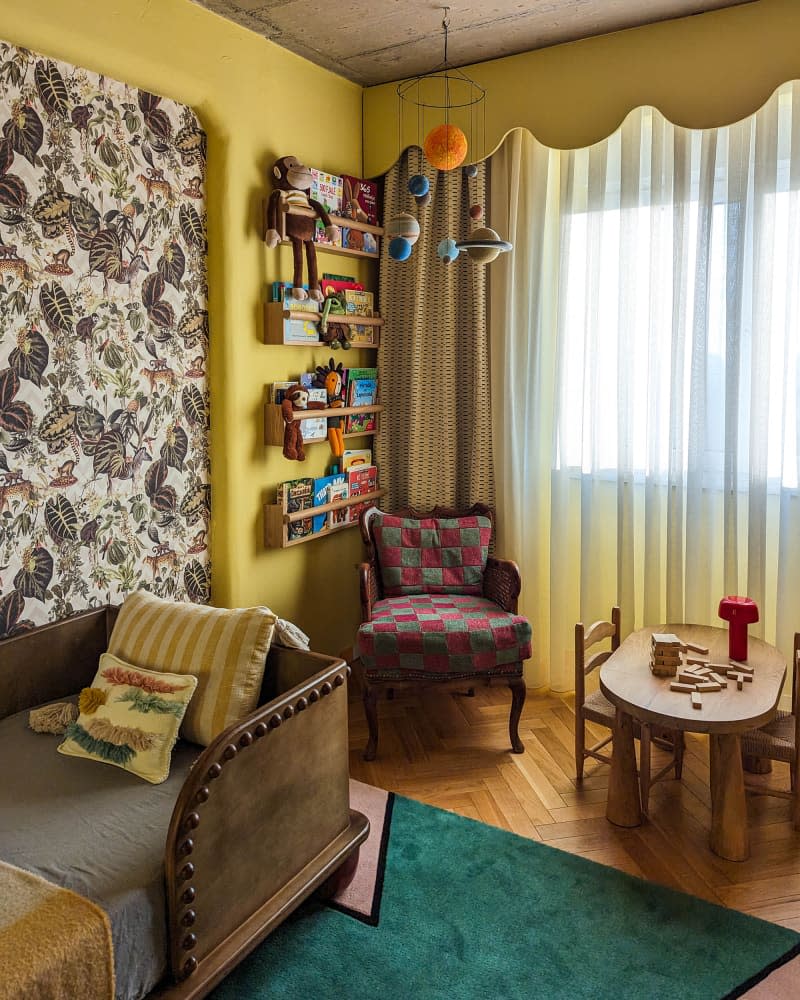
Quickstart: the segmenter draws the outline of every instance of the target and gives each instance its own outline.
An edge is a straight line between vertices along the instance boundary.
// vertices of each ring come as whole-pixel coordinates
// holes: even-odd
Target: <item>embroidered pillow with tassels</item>
[[[132,666],[107,652],[100,657],[99,668],[91,686],[82,690],[79,697],[79,717],[67,726],[64,742],[58,747],[59,753],[108,763],[128,771],[152,783],[160,783],[168,777],[172,752],[185,711],[198,683],[194,675],[157,672]]]

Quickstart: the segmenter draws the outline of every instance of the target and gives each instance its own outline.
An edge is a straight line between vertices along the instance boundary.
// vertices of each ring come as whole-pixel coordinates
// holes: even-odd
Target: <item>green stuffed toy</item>
[[[328,343],[333,350],[341,347],[346,350],[350,348],[350,328],[349,324],[334,321],[329,318],[333,316],[346,316],[346,308],[343,293],[335,293],[327,296],[324,302],[319,325],[320,338],[323,343]]]

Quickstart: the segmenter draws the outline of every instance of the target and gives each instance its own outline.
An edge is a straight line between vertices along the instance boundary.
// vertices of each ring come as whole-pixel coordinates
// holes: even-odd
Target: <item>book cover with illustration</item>
[[[327,436],[327,417],[321,417],[302,421],[302,433],[304,441],[309,442],[325,440]],[[308,391],[308,399],[309,409],[315,409],[310,405],[314,403],[321,404],[323,408],[327,407],[327,395],[325,387],[304,386]],[[304,385],[301,376],[301,385]]]
[[[343,226],[341,229],[341,240],[340,244],[342,248],[360,251],[372,256],[378,256],[378,242],[376,237],[372,234],[368,233],[349,227]]]
[[[312,183],[309,193],[310,198],[319,202],[330,215],[342,215],[343,177],[311,168]]]
[[[314,479],[310,477],[302,477],[300,478],[279,483],[277,489],[277,503],[280,504],[284,513],[291,513],[313,507]],[[305,537],[312,532],[312,519],[310,517],[287,524],[287,534],[289,540]]]
[[[378,185],[376,181],[360,178],[350,175],[342,175],[342,186],[341,215],[347,218],[377,226],[379,217],[378,204]]]
[[[328,503],[349,499],[349,487],[347,482],[343,476],[342,481],[333,483],[328,486]],[[333,528],[350,522],[350,509],[348,506],[328,511],[328,528]]]
[[[363,285],[353,279],[336,279],[323,276],[320,282],[320,289],[325,297],[342,292],[350,290],[363,291]]]
[[[373,315],[374,299],[373,292],[364,290],[363,289],[344,289],[345,306],[347,314],[351,315],[371,317]]]
[[[342,473],[337,473],[314,479],[313,507],[321,506],[329,503],[329,487],[338,484],[346,484],[347,480],[346,475]],[[312,522],[312,531],[316,533],[322,530],[326,527],[329,515],[325,512],[314,516]]]
[[[350,469],[347,474],[350,498],[365,495],[376,490],[378,481],[378,471],[375,465],[359,466]],[[370,506],[370,502],[350,505],[350,520],[357,520],[362,510]]]
[[[351,407],[372,405],[377,402],[378,378],[377,368],[373,367],[366,368],[349,368],[347,406]],[[375,429],[376,425],[375,413],[352,414],[345,418],[344,433],[361,433]]]
[[[316,322],[309,320],[284,318],[284,343],[289,344],[316,344],[320,342],[318,326]]]
[[[356,467],[367,467],[372,465],[372,453],[371,449],[345,449],[342,456],[342,468],[345,473]]]

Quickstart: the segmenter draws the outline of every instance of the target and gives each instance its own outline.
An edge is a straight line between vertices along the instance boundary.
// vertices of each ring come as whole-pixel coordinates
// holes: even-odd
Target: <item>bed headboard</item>
[[[208,438],[205,170],[206,138],[191,108],[86,70],[0,42],[0,568],[0,637],[122,599],[140,585],[167,599],[206,602],[209,596],[208,533],[210,513]]]

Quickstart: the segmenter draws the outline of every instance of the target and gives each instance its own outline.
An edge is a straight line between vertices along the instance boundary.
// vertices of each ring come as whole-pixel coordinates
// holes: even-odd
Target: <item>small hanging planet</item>
[[[416,196],[416,200],[417,204],[420,208],[424,208],[430,203],[431,199],[431,192],[429,191],[422,195]]]
[[[513,248],[510,242],[502,240],[493,229],[487,227],[473,230],[469,237],[459,241],[455,244],[458,251],[464,250],[472,261],[485,264],[494,261],[500,253],[509,251]]]
[[[451,238],[441,240],[437,247],[437,256],[445,263],[451,263],[458,257],[459,249],[455,240]]]
[[[423,147],[425,156],[429,163],[438,169],[446,171],[453,169],[462,163],[467,153],[467,138],[463,131],[457,126],[450,124],[442,124],[433,128],[426,136]]]
[[[396,237],[402,237],[412,245],[418,240],[420,233],[420,228],[419,223],[410,213],[399,213],[392,217],[385,229],[385,236],[391,240]]]
[[[483,215],[483,208],[479,204],[475,204],[470,207],[469,211],[469,215],[471,219],[476,220],[480,220]]]
[[[408,191],[417,198],[423,197],[429,193],[430,185],[429,179],[424,174],[415,174],[408,181]]]
[[[476,164],[469,164],[464,168],[464,172],[467,177],[471,179],[476,177],[478,173],[478,168]]]
[[[401,262],[406,260],[410,257],[412,250],[412,245],[408,240],[401,236],[396,236],[389,241],[388,251],[390,258],[396,261]]]

